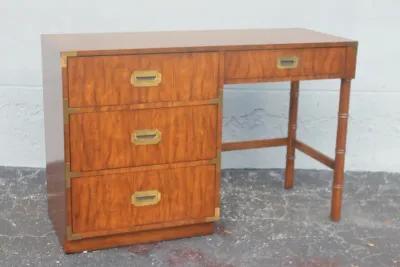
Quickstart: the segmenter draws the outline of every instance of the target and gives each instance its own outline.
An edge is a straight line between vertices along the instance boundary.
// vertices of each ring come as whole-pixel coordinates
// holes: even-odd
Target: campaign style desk
[[[61,243],[67,253],[131,244],[213,233],[213,222],[220,218],[220,151],[283,146],[287,146],[286,173],[284,187],[288,189],[294,185],[294,161],[296,148],[334,170],[333,175],[331,219],[335,221],[340,219],[341,201],[343,188],[345,148],[349,105],[350,83],[355,75],[357,42],[304,29],[259,29],[177,32],[86,34],[42,35],[45,127],[49,213]],[[237,142],[221,143],[222,93],[224,84],[258,82],[290,81],[290,102],[288,135],[282,138]],[[341,79],[336,147],[336,153],[333,159],[296,139],[299,80]]]

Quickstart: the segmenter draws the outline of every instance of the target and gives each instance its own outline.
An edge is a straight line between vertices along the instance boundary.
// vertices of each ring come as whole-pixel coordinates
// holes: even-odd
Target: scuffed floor
[[[44,171],[39,169],[1,167],[0,175],[0,266],[186,266],[226,267],[231,266],[290,266],[371,267],[387,266],[400,267],[400,174],[351,172],[347,173],[343,217],[341,223],[332,223],[329,218],[331,172],[325,171],[298,170],[296,174],[296,187],[292,190],[286,191],[282,188],[283,170],[224,170],[222,182],[222,220],[217,225],[215,235],[193,238],[69,255],[64,255],[57,241],[47,216]]]

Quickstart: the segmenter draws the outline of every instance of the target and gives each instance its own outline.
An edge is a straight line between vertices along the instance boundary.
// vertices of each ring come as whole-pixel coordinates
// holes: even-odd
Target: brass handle
[[[290,69],[297,68],[299,62],[299,58],[296,56],[281,56],[283,57],[279,57],[277,61],[277,67],[280,69]]]
[[[142,130],[137,130],[131,134],[131,142],[135,144],[136,145],[147,145],[156,144],[160,143],[161,139],[161,132],[157,129],[146,129]]]
[[[134,71],[131,76],[131,84],[135,87],[144,87],[157,86],[161,83],[162,77],[161,73],[155,70],[145,70],[143,71]]]
[[[131,203],[135,206],[145,206],[154,205],[158,203],[161,199],[161,193],[157,190],[151,190],[147,191],[138,191],[134,193],[131,197]]]

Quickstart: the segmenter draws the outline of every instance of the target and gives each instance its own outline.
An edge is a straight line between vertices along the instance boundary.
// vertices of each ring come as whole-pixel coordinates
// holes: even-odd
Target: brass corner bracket
[[[70,51],[68,52],[61,52],[61,66],[62,68],[66,68],[68,63],[68,57],[73,57],[77,56],[77,52],[75,51]]]
[[[80,111],[82,109],[78,108],[73,108],[69,107],[69,103],[67,98],[64,98],[63,101],[63,108],[64,124],[69,124],[69,116],[71,113],[75,113]]]
[[[66,239],[70,241],[77,240],[79,240],[83,238],[80,235],[72,233],[72,229],[71,226],[68,225],[66,228]]]
[[[206,218],[206,222],[214,222],[220,220],[220,208],[218,207],[215,208],[214,216],[210,217],[208,217]]]
[[[65,164],[65,186],[67,189],[71,187],[71,178],[75,177],[79,177],[80,175],[80,173],[78,172],[71,172],[70,167],[70,163],[68,162],[66,163]]]

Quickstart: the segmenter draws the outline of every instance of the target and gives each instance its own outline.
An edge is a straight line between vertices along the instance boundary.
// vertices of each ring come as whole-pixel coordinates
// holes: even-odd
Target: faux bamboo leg
[[[351,80],[345,79],[341,79],[340,97],[339,104],[338,123],[336,145],[336,149],[335,164],[333,181],[332,192],[331,215],[331,219],[334,221],[339,221],[341,216],[342,197],[344,180],[344,165],[345,159],[346,139],[348,120],[349,103],[350,93]]]
[[[289,113],[288,132],[287,155],[286,160],[285,181],[284,185],[285,189],[289,189],[293,187],[294,181],[294,172],[295,150],[295,142],[296,138],[297,118],[298,104],[299,86],[299,81],[291,81],[290,96]]]

